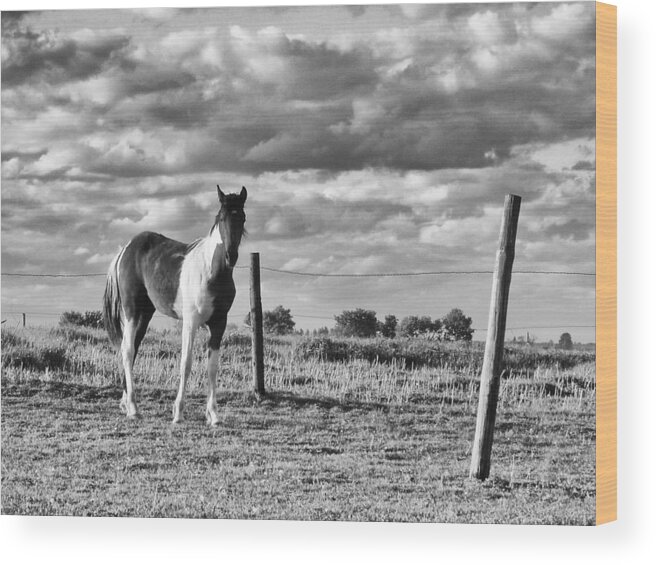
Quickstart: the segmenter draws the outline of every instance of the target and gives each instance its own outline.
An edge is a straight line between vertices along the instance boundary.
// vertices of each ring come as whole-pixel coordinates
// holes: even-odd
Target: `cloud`
[[[259,88],[273,88],[276,95],[291,99],[305,100],[326,99],[347,94],[362,87],[374,87],[377,78],[369,50],[362,48],[354,48],[347,51],[343,51],[324,43],[291,38],[281,30],[272,26],[264,28],[253,34],[238,26],[233,26],[230,31],[230,39],[228,44],[229,56],[233,57],[242,69],[240,73],[245,80]]]
[[[473,13],[468,20],[468,26],[478,41],[484,44],[496,45],[506,43],[514,43],[517,39],[517,33],[515,25],[511,18],[504,18],[500,16],[499,12],[489,10]]]
[[[103,264],[109,264],[112,260],[115,257],[116,253],[112,253],[102,254],[97,253],[86,259],[85,263],[90,265]]]
[[[431,6],[427,13],[435,15],[414,26],[383,29],[370,41],[320,41],[287,33],[274,25],[255,30],[236,25],[222,30],[212,25],[193,33],[173,30],[151,44],[117,31],[91,35],[84,30],[66,35],[21,29],[3,38],[8,48],[4,71],[9,77],[3,109],[10,141],[23,135],[17,131],[22,115],[39,116],[47,126],[31,137],[33,150],[41,150],[70,130],[80,158],[61,162],[47,174],[69,174],[72,167],[84,173],[135,176],[185,173],[194,170],[236,171],[259,174],[267,171],[292,169],[357,170],[369,167],[428,170],[455,168],[484,168],[509,158],[512,147],[537,140],[544,142],[594,135],[594,37],[589,25],[594,12],[586,7],[562,11],[556,7],[523,10],[501,5],[456,10],[446,6]],[[119,138],[111,154],[88,159],[79,133],[104,131],[115,138],[128,127],[145,131],[171,148],[165,152],[145,135],[131,157]],[[568,15],[578,19],[557,43],[547,41],[541,33]],[[44,93],[28,86],[39,79],[54,83],[56,90]],[[21,174],[21,162],[14,162],[6,174]],[[190,130],[188,138],[174,130]]]
[[[570,168],[573,170],[581,170],[594,171],[596,170],[596,166],[594,162],[585,160],[579,160]]]
[[[355,18],[362,16],[366,12],[367,6],[365,5],[347,5],[343,7]]]
[[[562,239],[572,239],[576,241],[580,241],[588,239],[589,235],[594,231],[595,226],[594,222],[583,222],[577,219],[571,219],[564,222],[549,224],[544,231],[544,235],[550,238],[556,236]]]
[[[499,208],[489,209],[480,217],[458,218],[453,219],[447,218],[442,221],[422,228],[419,235],[419,241],[423,243],[455,248],[472,248],[482,243],[486,245],[489,241],[493,241],[498,232]]]
[[[570,42],[576,38],[585,38],[594,32],[594,15],[587,5],[575,2],[573,3],[562,3],[554,5],[552,10],[531,20],[531,29],[535,34],[548,41],[557,43],[564,40]]]
[[[170,8],[134,8],[133,13],[137,16],[139,16],[146,20],[151,20],[157,22],[165,22],[171,20],[177,16],[181,11],[180,9]]]
[[[89,30],[82,30],[71,36],[66,37],[50,32],[35,32],[28,28],[22,28],[18,24],[10,28],[3,28],[3,55],[2,64],[3,88],[11,87],[30,81],[44,81],[50,84],[90,77],[100,72],[106,65],[111,64],[112,58],[127,47],[130,40],[126,35],[109,32],[94,33]]]
[[[373,272],[487,268],[492,263],[504,194],[515,192],[523,197],[516,261],[521,266],[570,270],[594,269],[595,7],[591,4],[487,4],[325,8],[317,25],[307,25],[305,8],[150,12],[115,11],[86,30],[95,12],[70,12],[65,26],[54,11],[3,19],[2,162],[3,266],[39,272],[80,272],[109,260],[119,245],[146,228],[187,242],[206,233],[216,212],[216,181],[230,192],[248,186],[246,250],[260,250],[267,266],[322,272]],[[347,294],[339,281],[274,281],[265,290],[278,303],[317,305],[333,315],[332,305],[368,305],[391,310],[400,289],[395,281],[374,281]],[[440,315],[468,289],[484,315],[489,289],[468,281],[443,280],[437,292],[420,281],[411,283],[397,314],[417,313],[428,304]],[[571,310],[582,294],[572,291]],[[559,304],[554,290],[550,305]]]

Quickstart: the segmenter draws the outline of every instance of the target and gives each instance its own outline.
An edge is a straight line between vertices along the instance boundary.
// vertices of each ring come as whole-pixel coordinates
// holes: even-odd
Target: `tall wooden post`
[[[22,313],[22,326],[25,327],[26,327],[26,313]]]
[[[253,382],[254,390],[261,395],[265,394],[264,379],[264,359],[263,336],[263,320],[261,299],[260,278],[260,268],[259,253],[251,253],[250,288],[250,304],[251,306],[250,317],[252,332],[252,362]]]
[[[506,195],[504,213],[501,229],[493,279],[486,345],[482,370],[476,428],[469,476],[483,480],[489,477],[491,459],[491,455],[502,364],[509,291],[514,257],[514,252],[521,198],[515,195]]]

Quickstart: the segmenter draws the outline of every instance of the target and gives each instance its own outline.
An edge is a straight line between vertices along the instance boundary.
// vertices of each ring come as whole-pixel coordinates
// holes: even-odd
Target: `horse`
[[[183,422],[185,388],[192,364],[192,348],[197,329],[204,324],[209,330],[207,367],[208,387],[206,410],[206,420],[212,426],[217,426],[219,421],[216,399],[216,380],[219,362],[219,349],[226,326],[228,313],[233,303],[236,292],[232,273],[238,259],[238,249],[245,230],[245,218],[244,205],[248,194],[245,187],[237,194],[224,194],[217,184],[220,209],[207,236],[186,244],[149,231],[140,233],[123,246],[110,264],[103,301],[105,327],[111,341],[120,350],[124,372],[123,391],[120,407],[130,420],[139,417],[135,399],[133,366],[140,345],[155,311],[182,321],[182,342],[179,389],[173,406],[173,424]]]

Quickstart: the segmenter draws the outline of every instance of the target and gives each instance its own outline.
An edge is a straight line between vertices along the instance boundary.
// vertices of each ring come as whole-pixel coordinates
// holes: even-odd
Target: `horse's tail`
[[[120,346],[122,339],[122,326],[121,311],[122,307],[118,281],[118,263],[123,253],[122,249],[113,260],[109,267],[103,301],[103,316],[105,328],[109,336],[111,342],[116,346]]]

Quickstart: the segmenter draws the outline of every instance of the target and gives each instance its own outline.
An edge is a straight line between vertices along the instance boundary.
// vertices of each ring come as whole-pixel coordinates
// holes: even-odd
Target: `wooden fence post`
[[[260,268],[259,253],[251,253],[250,288],[250,302],[251,306],[250,317],[252,332],[252,362],[253,382],[254,390],[261,395],[265,394],[264,379],[264,360],[263,337],[263,320],[261,299],[260,278]]]
[[[509,194],[506,198],[493,279],[486,345],[482,369],[476,427],[470,470],[470,476],[483,480],[489,477],[491,458],[491,454],[503,355],[508,301],[521,197]]]
[[[26,313],[22,313],[22,326],[25,327],[26,327]]]

